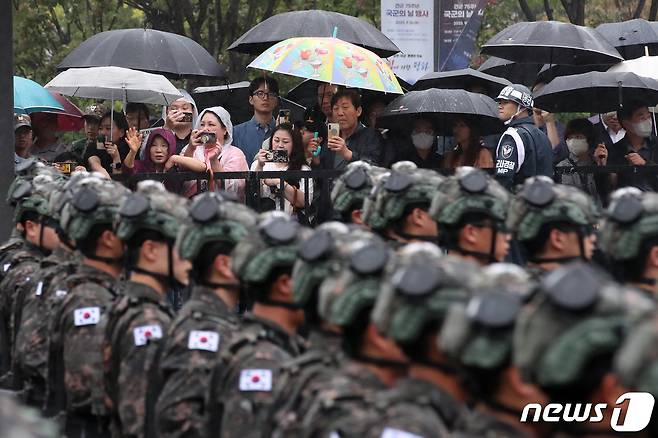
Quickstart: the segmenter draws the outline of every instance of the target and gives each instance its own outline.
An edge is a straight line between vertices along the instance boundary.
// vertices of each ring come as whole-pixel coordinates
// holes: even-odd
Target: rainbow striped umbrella
[[[289,75],[310,79],[332,84],[396,94],[403,94],[402,89],[389,65],[377,55],[366,49],[336,38],[308,37],[288,39],[274,45],[261,54],[248,67]]]

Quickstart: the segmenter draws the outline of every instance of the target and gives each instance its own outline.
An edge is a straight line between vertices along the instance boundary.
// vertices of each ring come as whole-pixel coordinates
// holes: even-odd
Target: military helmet
[[[334,211],[342,215],[350,212],[353,210],[362,208],[364,202],[373,187],[373,177],[377,174],[386,173],[385,169],[373,166],[363,161],[357,161],[348,164],[345,171],[336,181],[331,193],[331,199]]]
[[[333,265],[330,273],[320,285],[318,292],[318,313],[322,319],[340,327],[347,327],[354,323],[363,310],[371,308],[380,292],[381,288],[381,275],[385,267],[394,257],[394,253],[381,238],[370,232],[362,229],[353,229],[348,237],[346,244],[338,247],[339,255]]]
[[[262,284],[267,280],[275,269],[288,267],[292,268],[297,257],[297,251],[301,243],[308,235],[310,231],[302,226],[288,214],[280,211],[271,211],[260,214],[257,221],[256,230],[245,237],[236,245],[231,253],[232,263],[232,270],[243,283],[254,284]]]
[[[188,203],[187,199],[167,191],[161,183],[147,180],[138,183],[137,190],[126,197],[123,201],[115,218],[114,225],[114,232],[120,239],[127,243],[141,231],[151,230],[160,233],[168,240],[175,241],[181,226],[188,218]]]
[[[336,264],[342,256],[340,249],[349,243],[351,238],[350,229],[347,225],[339,222],[327,222],[318,226],[308,238],[299,246],[298,257],[293,269],[293,301],[301,307],[307,306],[320,285],[328,276],[332,275]]]
[[[627,260],[632,259],[638,255],[643,242],[651,238],[658,237],[658,194],[650,192],[642,192],[638,189],[629,187],[617,190],[611,196],[611,201],[602,221],[599,243],[599,247],[610,257],[615,260]]]
[[[453,226],[459,224],[463,216],[469,213],[483,213],[497,221],[504,222],[507,216],[507,212],[510,196],[506,189],[491,177],[481,170],[471,167],[459,167],[453,176],[446,178],[440,185],[433,198],[429,213],[439,224]]]
[[[104,224],[111,227],[114,218],[124,198],[130,193],[128,189],[118,183],[90,174],[82,174],[71,179],[67,185],[61,201],[64,203],[60,213],[60,226],[67,236],[75,242],[81,241],[88,237],[94,226]]]
[[[194,198],[191,204],[189,214],[191,220],[187,222],[181,227],[177,237],[177,247],[182,258],[188,260],[195,260],[200,254],[205,245],[212,242],[225,242],[234,246],[255,229],[257,217],[255,213],[243,204],[229,200],[216,192],[206,192]]]
[[[513,331],[516,320],[524,302],[531,296],[534,286],[529,274],[516,264],[496,263],[483,268],[473,287],[478,292],[466,302],[456,302],[449,310],[442,327],[440,341],[441,352],[464,366],[479,369],[493,369],[506,365],[511,359]]]
[[[516,239],[520,241],[530,241],[536,238],[543,225],[551,223],[564,222],[586,227],[595,225],[599,214],[596,205],[588,195],[576,187],[554,183],[549,177],[538,176],[527,179],[524,183],[521,190],[511,201],[507,219],[507,226],[514,234]]]
[[[502,89],[496,99],[496,101],[505,100],[514,102],[525,108],[532,109],[534,106],[534,100],[531,91],[525,86],[521,84],[512,84]]]
[[[377,178],[373,187],[364,205],[363,220],[372,230],[383,230],[401,219],[407,207],[416,204],[430,204],[439,184],[443,181],[444,177],[434,171],[426,169],[418,169],[414,163],[402,161],[394,164],[390,173],[386,173]]]
[[[22,179],[17,184],[10,188],[11,192],[10,197],[14,203],[15,207],[14,214],[14,222],[19,223],[27,212],[32,212],[41,217],[50,217],[50,211],[48,207],[49,199],[51,192],[57,188],[57,183],[58,179],[52,175],[45,173],[37,175],[30,180]]]
[[[385,274],[381,293],[374,308],[372,318],[380,332],[385,334],[401,344],[408,344],[417,340],[423,333],[427,325],[434,322],[440,324],[453,303],[466,301],[472,294],[471,284],[478,275],[476,264],[450,256],[443,255],[436,245],[428,243],[411,243],[402,248],[394,262],[388,266]]]
[[[632,328],[616,355],[614,362],[614,370],[623,385],[635,391],[648,392],[658,399],[658,357],[656,353],[656,345],[658,345],[658,319],[655,315],[639,322]]]
[[[655,311],[652,301],[637,291],[623,288],[612,280],[606,273],[589,264],[580,261],[566,265],[547,274],[541,281],[533,298],[521,311],[516,324],[513,341],[513,359],[525,380],[536,384],[543,388],[552,387],[563,387],[576,384],[588,371],[588,363],[603,354],[613,355],[622,344],[624,333],[632,322]]]

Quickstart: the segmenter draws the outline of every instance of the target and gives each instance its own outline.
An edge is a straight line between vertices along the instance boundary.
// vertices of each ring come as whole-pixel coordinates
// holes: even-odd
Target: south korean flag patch
[[[100,307],[86,307],[74,310],[74,326],[81,326],[94,325],[98,324],[100,320],[101,312]]]
[[[160,325],[148,325],[136,327],[133,331],[135,346],[142,346],[147,345],[149,341],[163,338],[162,337],[162,330]]]
[[[242,369],[240,375],[239,387],[240,391],[259,391],[268,392],[272,390],[272,371],[268,369]]]
[[[220,336],[217,332],[211,331],[205,331],[193,330],[189,332],[188,343],[188,349],[193,350],[203,350],[213,352],[217,352],[218,350],[220,340]]]

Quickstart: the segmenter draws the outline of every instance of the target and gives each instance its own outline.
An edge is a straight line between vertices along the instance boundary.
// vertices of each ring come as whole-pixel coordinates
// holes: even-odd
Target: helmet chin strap
[[[508,120],[504,122],[505,125],[509,125],[514,119],[522,110],[521,105],[517,103],[517,110],[515,114]]]

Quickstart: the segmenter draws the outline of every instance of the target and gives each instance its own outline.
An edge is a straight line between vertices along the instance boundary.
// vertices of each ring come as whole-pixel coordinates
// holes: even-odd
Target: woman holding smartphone
[[[269,145],[269,149],[260,149],[256,155],[255,159],[251,166],[251,171],[268,171],[311,170],[307,163],[301,133],[290,124],[281,124],[274,128]],[[280,178],[267,178],[261,180],[261,210],[281,209],[281,199],[284,200],[284,211],[290,214],[302,211],[305,206],[305,194],[306,184],[298,178],[284,178],[282,190]],[[313,180],[308,178],[308,197],[309,203],[313,198]]]
[[[248,166],[244,154],[240,149],[232,145],[232,139],[233,127],[229,113],[222,107],[218,106],[205,109],[198,118],[194,129],[191,133],[189,144],[183,148],[180,155],[193,158],[204,163],[207,171],[218,172],[229,172],[248,171]],[[245,179],[228,179],[223,181],[223,190],[233,193],[241,200],[244,196]],[[197,185],[196,181],[185,183],[185,195],[192,198],[197,192]],[[202,192],[208,189],[205,179],[202,183]],[[217,184],[217,190],[222,189],[221,184]]]
[[[83,161],[87,166],[90,171],[96,171],[105,175],[109,178],[112,174],[118,174],[122,173],[123,161],[130,149],[125,139],[126,133],[128,129],[128,123],[124,114],[120,112],[115,112],[107,111],[101,118],[99,124],[99,134],[95,149],[93,143],[87,146],[84,156]]]

